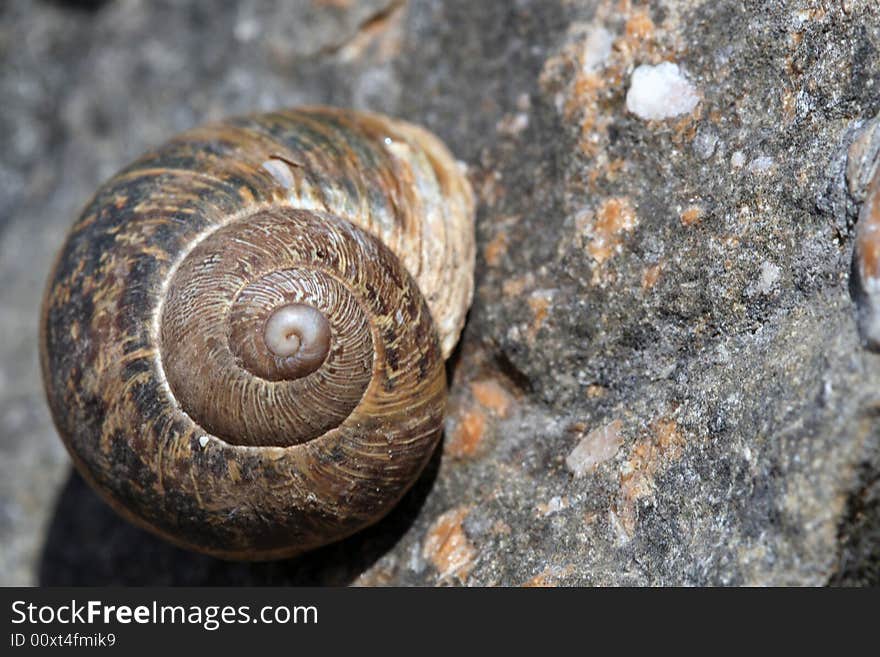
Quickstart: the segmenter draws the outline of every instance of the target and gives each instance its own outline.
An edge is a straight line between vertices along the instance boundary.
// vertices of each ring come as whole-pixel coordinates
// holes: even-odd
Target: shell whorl
[[[410,327],[419,325],[421,309],[405,287],[395,284],[403,277],[395,258],[377,248],[349,223],[327,216],[286,209],[259,213],[219,229],[190,253],[172,277],[162,310],[160,337],[162,365],[175,398],[193,419],[208,432],[232,444],[285,447],[315,438],[340,424],[357,406],[374,376],[385,376],[384,371],[373,372],[375,343],[371,324],[394,320],[395,340],[403,341],[409,349],[419,350],[418,340],[429,342],[430,335],[409,336]],[[293,357],[278,357],[265,341],[270,320],[294,308],[327,326],[326,347],[303,368],[296,360],[303,348],[324,347],[313,343],[301,344]],[[401,320],[384,316],[391,307]]]
[[[473,203],[469,185],[444,147],[427,131],[383,117],[321,107],[234,119],[187,132],[128,167],[101,188],[74,227],[60,255],[44,301],[41,359],[47,394],[56,424],[79,469],[112,505],[134,521],[182,545],[224,557],[261,559],[290,555],[345,536],[383,516],[415,480],[440,437],[445,401],[444,359],[454,347],[473,291]]]

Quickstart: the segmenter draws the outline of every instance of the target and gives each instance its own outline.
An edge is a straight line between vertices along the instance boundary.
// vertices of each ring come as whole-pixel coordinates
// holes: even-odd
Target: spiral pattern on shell
[[[417,478],[441,436],[446,391],[443,363],[457,341],[472,294],[474,257],[472,191],[454,160],[437,138],[416,126],[377,115],[325,108],[309,108],[226,120],[182,134],[122,171],[99,190],[69,234],[49,281],[42,314],[41,361],[48,400],[59,432],[82,475],[119,511],[137,523],[181,545],[227,558],[261,559],[288,556],[346,536],[384,516]]]

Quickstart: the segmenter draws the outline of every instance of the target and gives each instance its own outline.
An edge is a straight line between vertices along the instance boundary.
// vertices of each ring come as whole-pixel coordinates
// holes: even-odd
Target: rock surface
[[[293,2],[7,1],[0,8],[0,320],[0,584],[163,583],[466,584],[471,585],[880,584],[880,359],[860,345],[849,281],[855,205],[844,177],[847,149],[858,129],[880,111],[880,9],[874,0],[762,2],[755,0],[619,0],[476,2],[464,0],[320,0]],[[230,564],[177,550],[117,519],[71,471],[44,405],[36,358],[38,304],[51,259],[72,220],[98,184],[151,145],[209,118],[306,103],[327,103],[381,111],[418,122],[438,133],[465,164],[479,197],[477,293],[461,347],[451,365],[450,411],[444,443],[425,475],[390,517],[364,533],[298,559],[268,564]],[[691,111],[662,120],[646,120],[627,111],[626,98],[635,68],[671,61],[699,100]]]

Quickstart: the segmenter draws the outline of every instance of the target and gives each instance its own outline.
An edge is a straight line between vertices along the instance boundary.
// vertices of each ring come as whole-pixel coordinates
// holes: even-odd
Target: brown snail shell
[[[41,363],[48,400],[57,427],[80,472],[121,514],[180,545],[226,558],[265,559],[292,555],[349,535],[385,515],[421,473],[441,434],[446,392],[444,363],[457,341],[472,295],[474,259],[473,195],[466,179],[440,140],[416,126],[377,115],[326,108],[307,108],[231,119],[183,133],[122,171],[99,190],[71,230],[48,282],[41,321]]]
[[[863,125],[849,149],[846,173],[849,191],[852,198],[859,207],[858,219],[856,224],[853,254],[851,287],[856,301],[858,327],[864,345],[874,351],[880,351],[880,115]]]

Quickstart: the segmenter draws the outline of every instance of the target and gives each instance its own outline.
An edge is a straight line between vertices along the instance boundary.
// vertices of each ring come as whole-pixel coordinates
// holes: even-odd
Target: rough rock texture
[[[586,584],[861,584],[880,581],[880,359],[860,346],[849,282],[854,216],[844,174],[847,147],[862,124],[880,112],[880,9],[874,0],[696,0],[472,1],[152,2],[128,0],[77,3],[11,0],[0,7],[0,291],[0,583],[288,583],[573,585]],[[295,560],[268,564],[230,564],[176,550],[117,519],[71,471],[43,404],[35,351],[38,303],[48,266],[70,223],[98,184],[149,146],[208,118],[303,103],[328,103],[382,111],[421,123],[438,133],[465,164],[479,196],[477,293],[463,342],[453,362],[446,438],[427,473],[390,517],[360,535]],[[691,112],[656,121],[643,120],[625,109],[632,70],[665,61],[674,62],[701,99]]]

